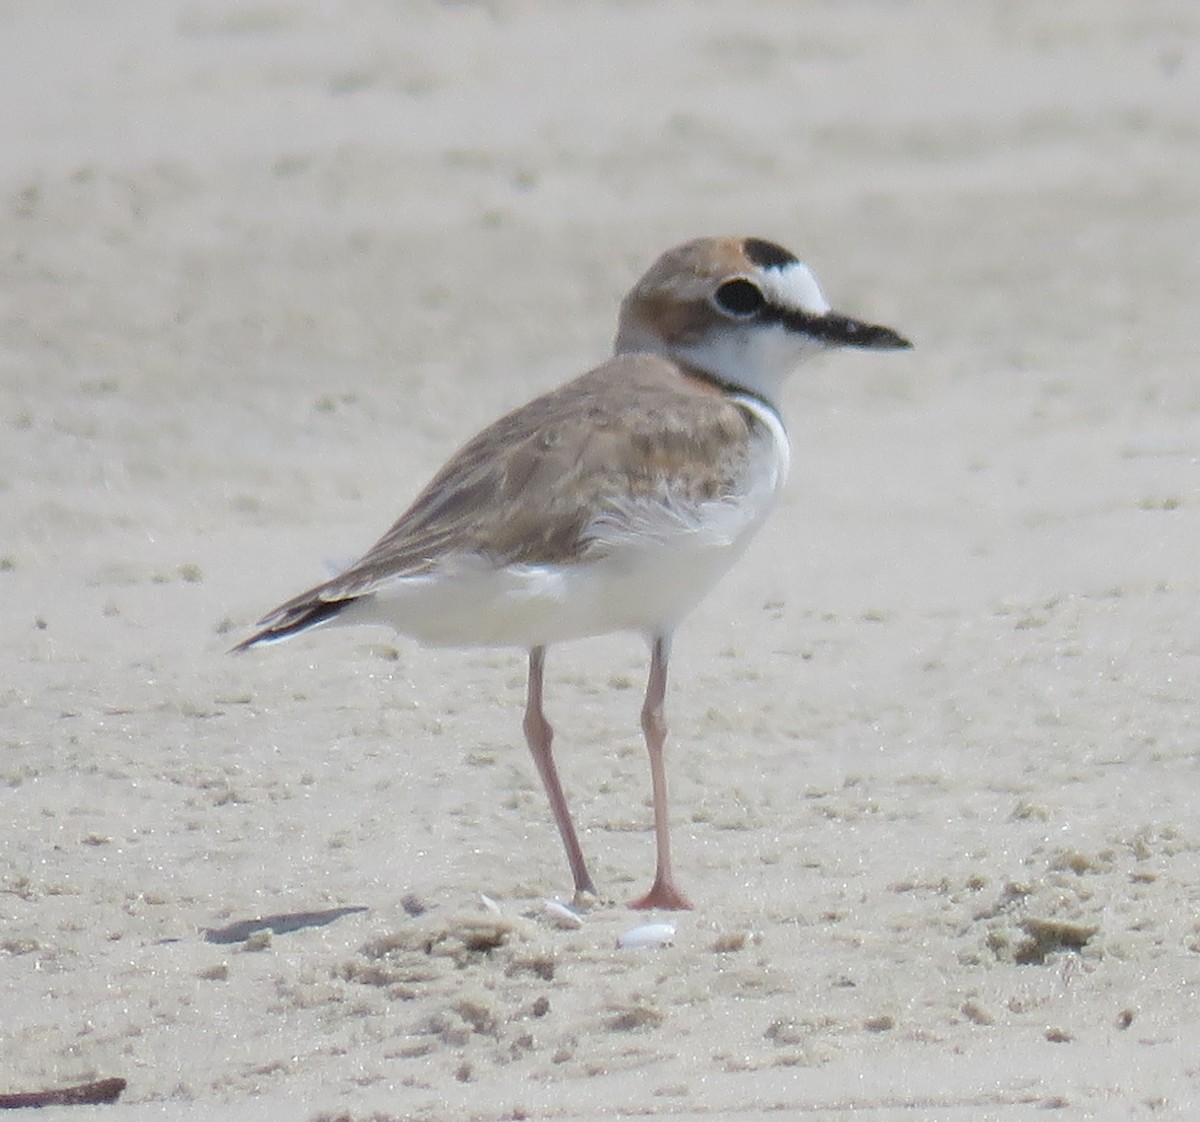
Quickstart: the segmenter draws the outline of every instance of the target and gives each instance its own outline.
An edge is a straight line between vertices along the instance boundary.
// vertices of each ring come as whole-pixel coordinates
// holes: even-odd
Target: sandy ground
[[[1,4],[0,333],[0,1093],[116,1075],[129,1081],[119,1106],[48,1111],[42,1117],[153,1119],[776,1118],[964,1119],[1193,1117],[1200,1104],[1200,829],[1196,822],[1200,452],[1195,300],[1200,287],[1200,13],[1193,2],[1070,2],[426,3],[373,0],[12,0]],[[794,379],[786,405],[796,450],[786,499],[748,556],[679,634],[670,704],[676,861],[697,906],[663,950],[615,950],[636,916],[614,902],[563,932],[542,914],[570,883],[520,732],[524,661],[518,652],[427,652],[381,631],[333,631],[236,660],[223,653],[260,613],[371,543],[454,446],[495,415],[606,354],[619,295],[662,248],[716,231],[770,236],[807,258],[837,306],[894,325],[918,343],[911,355],[833,356]],[[636,720],[646,653],[637,638],[613,637],[551,651],[549,695],[563,770],[597,879],[618,903],[646,887],[653,863],[648,776]]]

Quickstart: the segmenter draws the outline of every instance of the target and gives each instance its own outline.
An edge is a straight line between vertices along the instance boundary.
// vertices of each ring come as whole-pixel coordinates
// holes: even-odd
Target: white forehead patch
[[[779,267],[771,267],[761,270],[759,277],[764,292],[771,302],[812,315],[823,315],[832,310],[811,270],[803,263],[798,261]]]

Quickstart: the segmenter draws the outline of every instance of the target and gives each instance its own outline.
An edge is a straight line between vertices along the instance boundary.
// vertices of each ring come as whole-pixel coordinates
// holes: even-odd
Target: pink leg
[[[694,907],[675,883],[671,864],[667,791],[664,761],[664,748],[667,730],[663,713],[670,642],[669,637],[658,636],[653,640],[651,664],[642,713],[642,725],[650,760],[657,855],[655,880],[648,893],[629,905],[636,909],[686,910]]]
[[[531,753],[547,794],[556,823],[569,860],[577,898],[584,894],[598,895],[587,869],[552,755],[553,730],[543,712],[542,697],[545,648],[540,646],[530,650],[527,701],[524,720],[524,730]]]

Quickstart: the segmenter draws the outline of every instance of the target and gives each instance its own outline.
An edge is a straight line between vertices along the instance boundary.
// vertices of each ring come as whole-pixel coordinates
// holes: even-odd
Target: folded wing
[[[234,649],[279,640],[331,619],[352,602],[390,582],[444,571],[449,575],[456,566],[567,565],[594,558],[627,529],[643,534],[645,525],[632,526],[650,507],[679,508],[685,526],[687,508],[733,496],[745,472],[750,415],[720,394],[699,392],[677,365],[649,355],[622,355],[496,421],[463,447],[431,481],[405,513],[363,557],[340,575],[288,601],[259,621],[261,630]]]

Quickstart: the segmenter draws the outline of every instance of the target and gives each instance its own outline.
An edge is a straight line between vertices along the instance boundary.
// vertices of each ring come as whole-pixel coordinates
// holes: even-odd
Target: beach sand
[[[1192,1116],[1200,1105],[1200,872],[1197,594],[1200,590],[1200,389],[1195,338],[1200,272],[1200,13],[1191,2],[650,3],[27,0],[1,6],[0,241],[4,248],[0,366],[0,1094],[116,1076],[129,1082],[118,1106],[46,1110],[44,1118],[287,1120],[693,1118],[1015,1119]],[[894,326],[917,344],[907,355],[830,355],[796,374],[784,404],[795,452],[785,498],[747,556],[678,633],[667,708],[676,864],[697,909],[679,916],[671,947],[616,949],[654,867],[648,775],[637,719],[647,655],[639,637],[602,638],[550,651],[547,694],[561,769],[604,902],[571,931],[554,926],[544,901],[568,898],[571,879],[521,735],[522,652],[424,650],[383,630],[330,630],[235,659],[225,653],[261,613],[370,546],[456,445],[494,417],[606,356],[621,294],[662,249],[715,232],[768,236],[809,261],[838,309]]]

